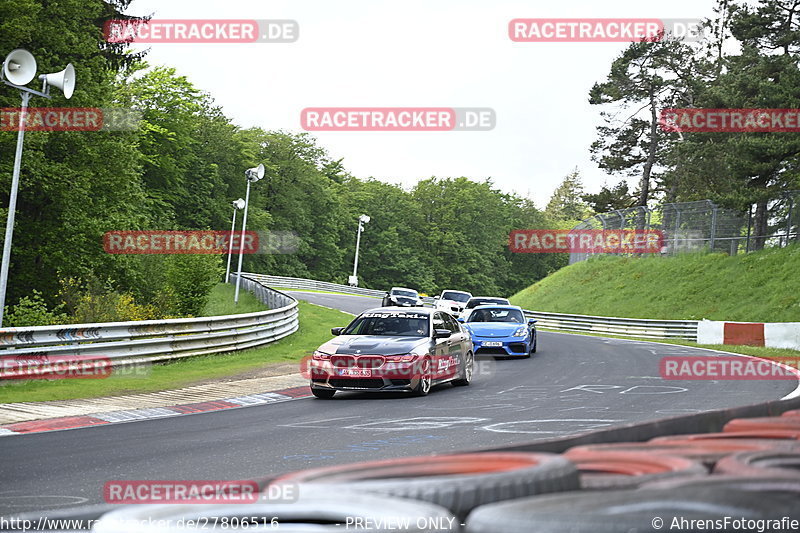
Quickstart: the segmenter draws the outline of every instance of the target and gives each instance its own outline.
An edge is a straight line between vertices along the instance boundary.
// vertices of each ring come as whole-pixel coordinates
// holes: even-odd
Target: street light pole
[[[0,81],[7,85],[20,90],[22,102],[19,118],[19,127],[12,176],[12,180],[0,271],[0,329],[3,324],[11,252],[20,174],[26,122],[26,112],[31,94],[50,98],[50,86],[55,86],[61,89],[67,99],[71,98],[75,85],[75,78],[74,69],[70,63],[65,70],[59,73],[42,75],[43,87],[42,91],[36,91],[24,86],[35,77],[36,67],[36,60],[28,51],[21,49],[15,49],[7,56],[0,70]]]
[[[245,173],[247,180],[246,198],[245,199],[243,219],[240,242],[238,264],[238,271],[235,292],[234,303],[238,305],[238,300],[241,281],[242,267],[244,248],[244,242],[249,202],[250,184],[263,178],[265,172],[265,168],[263,164],[259,164],[258,166],[247,170]]]
[[[233,213],[232,224],[230,233],[229,238],[229,248],[226,271],[225,278],[225,283],[229,283],[229,276],[230,272],[231,260],[233,248],[233,241],[235,228],[236,212],[244,207],[245,203],[243,199],[240,198],[232,202],[233,208],[234,208]]]
[[[20,121],[15,154],[9,203],[2,256],[2,263],[0,266],[0,328],[2,326],[7,288],[7,284],[14,225],[15,221],[15,214],[18,192],[21,161],[25,130],[25,114],[27,109],[30,96],[29,92],[21,91],[22,99]]]
[[[349,284],[352,286],[358,286],[358,280],[357,273],[359,256],[360,242],[360,236],[364,229],[364,224],[370,222],[371,218],[367,215],[363,214],[359,217],[358,222],[357,239],[354,263],[353,274],[349,279]]]

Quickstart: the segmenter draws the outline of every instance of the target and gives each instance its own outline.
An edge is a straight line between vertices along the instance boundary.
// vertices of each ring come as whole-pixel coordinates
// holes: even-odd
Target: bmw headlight
[[[514,332],[513,336],[516,337],[522,337],[526,336],[528,332],[527,328],[523,326],[519,328]]]

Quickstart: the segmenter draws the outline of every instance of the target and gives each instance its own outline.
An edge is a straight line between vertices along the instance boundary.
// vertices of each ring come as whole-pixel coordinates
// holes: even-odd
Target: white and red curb
[[[13,423],[0,426],[0,436],[9,436],[54,431],[153,419],[186,415],[266,404],[282,402],[311,396],[310,388],[306,387],[296,387],[270,392],[259,393],[225,399],[191,403],[172,406],[113,411],[90,415],[62,417]]]

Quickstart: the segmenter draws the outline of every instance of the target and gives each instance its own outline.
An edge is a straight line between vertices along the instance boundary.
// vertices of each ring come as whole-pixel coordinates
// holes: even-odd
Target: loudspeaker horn
[[[247,179],[254,182],[259,180],[263,178],[265,174],[265,168],[263,163],[255,167],[248,169],[246,172]]]
[[[39,76],[39,78],[45,81],[48,86],[53,86],[57,87],[63,91],[65,98],[70,99],[73,94],[75,86],[75,70],[72,64],[70,62],[65,69],[59,72]]]
[[[26,85],[35,77],[37,66],[34,56],[26,50],[22,49],[16,49],[8,54],[3,64],[3,75],[10,83],[21,86]]]

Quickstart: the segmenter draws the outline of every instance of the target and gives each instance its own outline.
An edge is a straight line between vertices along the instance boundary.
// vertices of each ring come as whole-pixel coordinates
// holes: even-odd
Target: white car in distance
[[[438,310],[447,312],[457,317],[463,311],[466,304],[472,297],[472,294],[468,292],[455,290],[444,290],[440,295],[435,298],[434,307]]]

